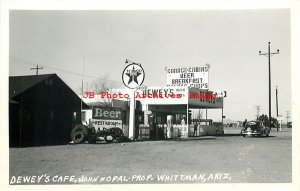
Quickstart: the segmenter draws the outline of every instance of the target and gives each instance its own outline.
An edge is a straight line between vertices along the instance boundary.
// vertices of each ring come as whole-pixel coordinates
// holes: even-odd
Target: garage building
[[[74,113],[75,111],[80,117],[81,105],[81,100],[73,90],[60,78],[55,74],[45,74],[47,75],[13,76],[9,77],[9,143],[10,147],[22,147],[31,146],[67,144],[70,140],[70,132],[75,123],[76,123]],[[83,108],[88,108],[88,106],[83,102]]]

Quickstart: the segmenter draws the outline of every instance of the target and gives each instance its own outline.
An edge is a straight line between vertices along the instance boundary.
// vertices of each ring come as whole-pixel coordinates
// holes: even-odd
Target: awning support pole
[[[222,125],[223,123],[223,104],[222,106]]]
[[[187,137],[189,137],[189,108],[187,103],[187,114],[186,117],[187,115],[186,119],[187,131]]]
[[[206,126],[207,124],[207,111],[208,111],[206,106]]]

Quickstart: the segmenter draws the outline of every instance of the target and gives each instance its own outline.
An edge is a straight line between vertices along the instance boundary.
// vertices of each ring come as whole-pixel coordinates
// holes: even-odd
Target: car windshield
[[[247,127],[255,128],[259,128],[260,124],[260,122],[256,121],[249,121],[246,126]]]

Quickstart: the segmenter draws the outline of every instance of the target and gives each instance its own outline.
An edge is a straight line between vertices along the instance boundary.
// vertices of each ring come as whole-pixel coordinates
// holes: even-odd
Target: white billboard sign
[[[197,66],[195,67],[182,67],[170,68],[166,68],[167,72],[167,86],[185,86],[197,88],[202,89],[208,89],[209,82],[208,81],[208,77],[209,67],[207,66]]]

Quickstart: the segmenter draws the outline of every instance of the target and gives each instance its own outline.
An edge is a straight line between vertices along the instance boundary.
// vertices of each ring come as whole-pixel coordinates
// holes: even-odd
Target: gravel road
[[[23,184],[30,180],[32,184],[72,184],[76,183],[99,184],[107,184],[146,183],[288,183],[292,181],[292,134],[291,129],[283,129],[283,132],[272,131],[269,137],[243,137],[239,135],[240,128],[226,128],[224,136],[216,136],[196,137],[188,139],[161,141],[149,141],[125,143],[116,143],[108,144],[104,143],[37,147],[21,148],[10,148],[10,184]]]

